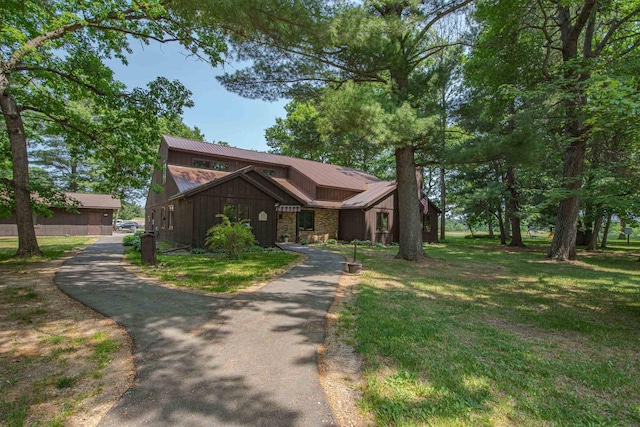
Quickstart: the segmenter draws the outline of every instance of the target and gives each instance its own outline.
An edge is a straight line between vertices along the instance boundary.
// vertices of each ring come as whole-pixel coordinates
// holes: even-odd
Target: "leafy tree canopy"
[[[124,186],[139,187],[147,183],[147,166],[154,163],[161,125],[160,118],[179,115],[184,107],[191,106],[190,93],[179,82],[160,77],[143,88],[128,89],[114,78],[112,70],[104,64],[107,59],[117,58],[125,64],[130,42],[180,42],[188,52],[212,63],[220,62],[226,44],[216,27],[200,27],[167,9],[168,0],[108,0],[97,2],[80,2],[72,0],[28,0],[22,1],[8,0],[3,3],[0,52],[0,103],[5,121],[7,137],[3,135],[3,148],[8,140],[11,155],[2,159],[3,167],[11,166],[11,172],[4,170],[1,190],[17,218],[19,237],[19,256],[38,253],[31,217],[31,193],[38,192],[41,203],[48,204],[44,189],[29,181],[27,156],[28,146],[45,137],[60,137],[76,146],[81,153],[87,154],[99,164],[105,189],[117,195]]]

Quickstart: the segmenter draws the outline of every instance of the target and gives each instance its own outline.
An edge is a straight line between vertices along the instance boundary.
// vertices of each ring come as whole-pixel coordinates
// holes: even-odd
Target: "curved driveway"
[[[344,261],[340,256],[304,246],[290,245],[290,249],[308,254],[308,260],[254,293],[240,294],[231,300],[173,290],[147,283],[122,268],[120,264],[123,252],[120,235],[103,238],[63,265],[56,275],[55,282],[67,294],[124,326],[133,338],[137,381],[105,416],[100,426],[320,426],[337,424],[318,380],[317,351],[324,338],[325,316],[333,299]]]

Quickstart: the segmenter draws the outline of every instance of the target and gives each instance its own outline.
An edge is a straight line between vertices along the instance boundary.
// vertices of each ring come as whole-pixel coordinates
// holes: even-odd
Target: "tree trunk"
[[[603,219],[603,215],[602,208],[598,207],[596,210],[595,215],[596,215],[592,231],[586,244],[586,251],[594,251],[597,247],[597,242],[599,233],[602,226]]]
[[[440,92],[441,111],[440,124],[441,151],[440,154],[441,161],[440,172],[440,205],[441,210],[440,227],[440,240],[445,241],[445,216],[446,198],[445,175],[444,155],[446,147],[446,135],[447,113],[447,107],[446,90],[443,85]]]
[[[416,168],[413,145],[407,145],[395,150],[399,214],[399,251],[396,257],[397,258],[418,262],[422,261],[426,256],[423,246],[421,227],[421,214],[420,205],[418,197],[418,189],[416,175]]]
[[[607,244],[607,240],[612,218],[612,213],[608,212],[607,219],[605,227],[603,233],[603,235],[600,247],[601,249],[605,249]]]
[[[485,207],[485,213],[487,221],[488,233],[490,239],[494,239],[493,220],[493,214],[490,212],[488,204]]]
[[[507,205],[509,214],[509,221],[511,225],[511,241],[509,246],[516,247],[523,247],[525,246],[522,240],[521,225],[518,211],[519,203],[518,204],[519,196],[515,186],[515,169],[513,166],[509,166],[507,170],[507,175],[506,184],[508,192],[508,201]]]
[[[558,207],[554,239],[548,254],[548,258],[560,261],[573,260],[577,259],[576,246],[576,235],[580,201],[577,193],[581,188],[581,182],[586,150],[588,133],[584,122],[582,109],[586,101],[586,97],[584,93],[584,83],[589,77],[589,73],[585,71],[577,71],[572,65],[576,59],[580,59],[578,45],[582,36],[585,49],[592,44],[593,34],[584,35],[583,31],[588,21],[587,17],[594,12],[597,2],[593,0],[589,0],[584,2],[580,11],[576,15],[570,6],[561,2],[557,2],[557,23],[560,33],[562,60],[565,67],[564,78],[567,83],[564,88],[565,92],[564,110],[565,114],[564,135],[569,143],[564,153],[563,164],[563,188],[568,195],[560,202]]]
[[[71,171],[70,176],[69,191],[72,192],[78,192],[78,187],[79,189],[78,182],[78,163],[76,159],[75,159],[72,155],[70,159],[70,163]]]
[[[564,183],[563,187],[571,195],[560,201],[555,225],[555,232],[551,247],[548,254],[548,258],[560,261],[577,260],[576,243],[577,224],[579,209],[579,199],[576,193],[581,187],[580,177],[583,169],[586,144],[584,140],[581,139],[573,141],[566,150],[563,168]]]
[[[15,100],[12,95],[5,91],[0,96],[0,105],[5,120],[10,142],[13,173],[13,187],[15,203],[14,210],[18,232],[18,250],[15,256],[22,257],[42,255],[36,237],[32,213],[30,196],[27,145],[23,121]]]
[[[620,218],[620,232],[618,236],[618,239],[621,240],[626,240],[626,235],[625,231],[626,227],[626,223],[624,219],[621,216]]]
[[[507,233],[505,225],[505,212],[503,212],[502,206],[500,202],[498,205],[498,210],[497,214],[498,224],[500,232],[500,236],[501,244],[506,245]]]
[[[446,220],[445,216],[446,208],[446,188],[444,179],[445,177],[445,169],[443,165],[440,169],[440,205],[441,210],[440,223],[440,241],[445,241],[445,230]]]

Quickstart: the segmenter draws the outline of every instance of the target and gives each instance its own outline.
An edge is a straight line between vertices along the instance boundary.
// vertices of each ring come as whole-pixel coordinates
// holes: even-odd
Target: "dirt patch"
[[[66,426],[95,426],[116,401],[132,384],[134,376],[131,342],[126,332],[109,319],[98,314],[63,294],[52,281],[64,258],[53,261],[38,262],[22,265],[0,264],[0,352],[0,424],[37,425],[58,422]]]
[[[358,275],[343,274],[340,280],[335,299],[329,311],[327,319],[327,327],[325,341],[319,351],[319,367],[321,383],[340,426],[350,427],[375,425],[373,419],[367,417],[357,406],[357,401],[361,398],[363,385],[362,370],[362,360],[355,352],[354,348],[344,340],[348,339],[339,328],[338,314],[353,298],[356,286],[361,279]]]

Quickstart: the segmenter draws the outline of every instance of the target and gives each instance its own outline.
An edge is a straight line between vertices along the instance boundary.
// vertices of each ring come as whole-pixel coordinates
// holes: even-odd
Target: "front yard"
[[[629,247],[625,244],[603,252],[581,254],[580,262],[562,264],[545,260],[546,241],[529,240],[527,249],[508,248],[488,239],[448,238],[448,243],[424,246],[431,258],[421,266],[393,259],[397,248],[359,248],[358,256],[365,265],[355,298],[340,315],[345,338],[351,340],[365,360],[365,379],[361,409],[374,415],[377,425],[433,425],[437,426],[468,425],[566,426],[571,425],[640,425],[640,264],[638,260],[639,244]],[[354,247],[327,245],[328,249],[341,252],[349,259]]]
[[[96,240],[85,237],[40,237],[38,241],[45,256],[28,260],[11,259],[17,248],[17,238],[0,238],[0,371],[0,426],[94,426],[112,404],[129,386],[133,378],[130,343],[126,334],[111,321],[97,314],[62,294],[53,283],[53,275],[63,261],[58,258],[68,251]]]
[[[235,292],[259,282],[265,282],[286,271],[294,264],[302,260],[302,255],[277,250],[242,254],[238,260],[227,260],[223,254],[166,253],[157,253],[157,266],[141,265],[141,254],[132,248],[127,248],[126,257],[133,264],[142,268],[142,272],[173,285],[203,290],[210,292]]]

